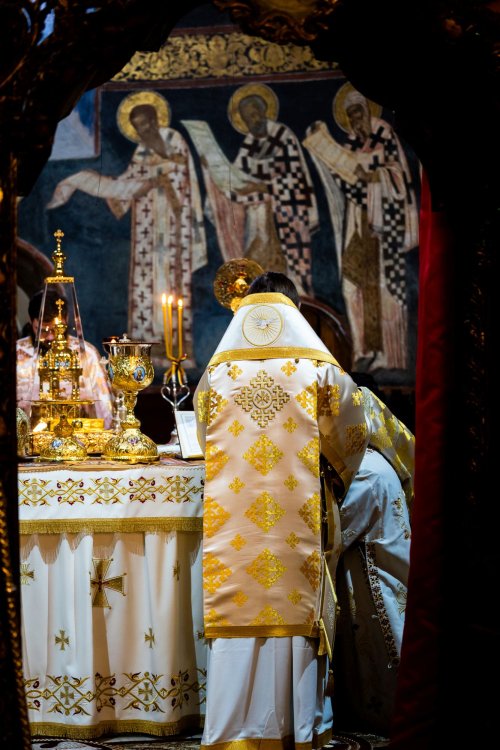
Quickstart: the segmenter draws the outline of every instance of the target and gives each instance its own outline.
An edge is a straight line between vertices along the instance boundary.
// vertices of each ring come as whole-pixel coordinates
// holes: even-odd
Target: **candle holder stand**
[[[175,453],[180,452],[180,447],[175,420],[175,413],[179,408],[180,404],[189,396],[190,390],[185,372],[180,363],[187,357],[184,354],[181,358],[171,358],[171,367],[165,372],[161,389],[161,396],[168,402],[172,408],[174,416],[174,424],[169,441],[166,445],[168,446],[168,452]]]

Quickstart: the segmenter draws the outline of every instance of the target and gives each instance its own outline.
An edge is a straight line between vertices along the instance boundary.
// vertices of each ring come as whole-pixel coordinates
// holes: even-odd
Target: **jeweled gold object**
[[[121,432],[107,442],[103,455],[109,460],[122,461],[133,463],[150,463],[159,459],[158,449],[154,441],[140,431],[140,421],[135,417],[134,412],[138,394],[152,383],[154,375],[154,370],[151,360],[151,348],[156,342],[143,342],[131,340],[125,333],[121,338],[112,337],[103,341],[103,347],[108,353],[108,373],[113,389],[123,392],[126,415],[120,423]]]
[[[73,434],[74,431],[73,424],[69,422],[65,414],[63,413],[54,429],[54,437],[41,448],[38,461],[58,461],[62,462],[71,461],[81,461],[87,458],[87,449]]]
[[[253,280],[258,276],[264,273],[264,269],[255,261],[244,258],[236,258],[225,263],[218,270],[215,277],[213,286],[216,299],[223,306],[235,312],[238,308],[241,299],[246,295]]]
[[[40,384],[40,400],[47,400],[54,401],[67,398],[62,389],[62,386],[65,380],[71,384],[71,400],[78,401],[80,394],[80,388],[79,384],[82,370],[78,351],[69,347],[66,335],[67,327],[63,318],[62,308],[65,302],[60,298],[57,303],[58,315],[54,320],[55,338],[47,352],[39,358],[38,365]]]

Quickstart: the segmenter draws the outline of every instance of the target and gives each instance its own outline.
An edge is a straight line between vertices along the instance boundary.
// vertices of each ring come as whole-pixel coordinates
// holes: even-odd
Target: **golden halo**
[[[166,99],[161,95],[154,91],[141,91],[127,96],[121,101],[117,111],[117,123],[120,130],[125,137],[134,142],[139,142],[139,137],[130,120],[130,113],[135,106],[145,104],[150,104],[155,108],[158,118],[158,123],[160,127],[168,127],[171,118],[170,107]]]
[[[265,102],[267,106],[267,115],[268,119],[275,121],[278,115],[279,105],[276,94],[267,86],[258,82],[257,84],[249,84],[239,87],[233,94],[228,105],[228,118],[235,129],[239,132],[245,135],[249,132],[247,127],[240,115],[239,109],[239,105],[243,98],[254,95],[261,97]]]
[[[348,81],[342,85],[335,95],[333,102],[332,111],[333,117],[337,124],[346,132],[351,132],[351,128],[345,107],[345,100],[347,95],[353,91],[357,91]],[[383,108],[378,104],[365,97],[371,116],[380,117]]]

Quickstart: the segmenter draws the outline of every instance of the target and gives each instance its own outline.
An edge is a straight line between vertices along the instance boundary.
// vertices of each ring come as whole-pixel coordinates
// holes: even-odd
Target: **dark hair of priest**
[[[254,279],[249,288],[247,294],[266,293],[280,293],[286,296],[299,308],[300,304],[300,298],[294,283],[285,275],[279,272],[268,271]]]

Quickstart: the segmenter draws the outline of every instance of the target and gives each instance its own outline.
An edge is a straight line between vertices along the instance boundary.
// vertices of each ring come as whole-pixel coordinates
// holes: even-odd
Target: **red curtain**
[[[444,520],[445,495],[446,431],[449,426],[447,386],[452,361],[452,320],[450,270],[453,266],[451,257],[452,243],[444,214],[432,209],[429,185],[424,173],[422,182],[419,253],[420,268],[416,388],[416,458],[415,499],[412,517],[412,537],[408,596],[402,652],[390,746],[391,750],[425,750],[435,745],[442,715],[441,698],[443,615],[445,527]]]

